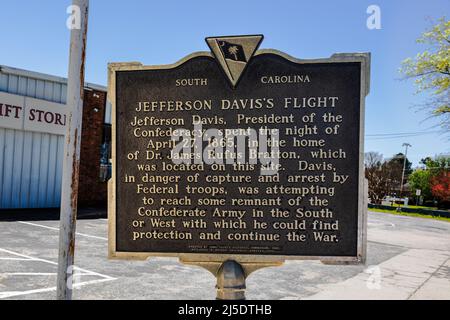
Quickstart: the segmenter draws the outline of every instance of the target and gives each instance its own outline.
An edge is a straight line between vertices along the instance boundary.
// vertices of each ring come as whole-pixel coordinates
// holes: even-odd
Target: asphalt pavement
[[[368,227],[368,259],[366,265],[335,266],[322,264],[318,261],[288,261],[282,266],[262,269],[251,274],[247,280],[247,299],[450,299],[450,222],[369,212]],[[215,299],[215,278],[207,271],[199,267],[183,265],[175,258],[153,258],[146,261],[123,261],[107,259],[107,220],[103,218],[92,219],[88,218],[77,221],[77,230],[74,284],[73,299]],[[31,219],[15,221],[0,221],[0,299],[55,299],[59,221],[50,219]]]

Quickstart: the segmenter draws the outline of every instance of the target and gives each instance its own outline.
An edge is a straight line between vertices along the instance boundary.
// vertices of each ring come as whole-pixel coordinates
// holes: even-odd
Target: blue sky
[[[173,63],[191,52],[208,50],[204,38],[208,36],[262,33],[266,37],[260,48],[274,48],[299,58],[327,57],[336,52],[372,52],[371,92],[366,102],[366,134],[374,134],[435,131],[436,120],[425,120],[428,114],[413,107],[425,99],[426,95],[416,95],[413,82],[401,80],[398,70],[402,60],[426,49],[414,40],[438,18],[443,16],[450,17],[450,0],[415,1],[397,0],[369,0],[315,1],[273,0],[182,1],[166,0],[162,1],[134,0],[122,1],[90,0],[90,11],[86,74],[86,81],[106,85],[106,67],[108,62],[140,61],[145,64],[158,64]],[[61,0],[2,0],[0,6],[2,21],[0,64],[66,77],[70,31],[66,27],[66,9],[72,1]],[[403,150],[402,143],[408,142],[413,145],[407,154],[416,166],[422,157],[450,152],[450,139],[439,134],[428,134],[413,137],[390,139],[366,139],[366,151],[379,151],[387,158]],[[381,30],[369,30],[366,26],[367,15],[366,10],[373,3],[381,8]]]

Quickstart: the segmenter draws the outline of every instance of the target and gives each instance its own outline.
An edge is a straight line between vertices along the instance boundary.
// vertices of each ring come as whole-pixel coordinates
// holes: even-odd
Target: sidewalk
[[[376,266],[370,266],[365,271],[351,278],[337,284],[320,286],[322,291],[305,299],[315,300],[320,299],[360,299],[364,300],[385,299],[407,300],[410,299],[450,299],[450,251],[411,249],[404,253],[396,256]]]

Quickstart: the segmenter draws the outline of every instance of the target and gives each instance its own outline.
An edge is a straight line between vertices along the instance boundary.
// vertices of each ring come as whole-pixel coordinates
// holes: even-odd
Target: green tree
[[[409,181],[414,193],[414,189],[422,189],[422,195],[425,200],[431,200],[435,198],[439,198],[436,194],[442,194],[442,192],[438,193],[441,189],[445,189],[446,184],[444,182],[448,180],[448,171],[450,168],[450,156],[443,155],[432,158],[433,157],[427,157],[421,160],[420,162],[425,165],[425,168],[415,170],[409,177]],[[449,190],[442,190],[445,191]]]
[[[450,155],[439,155],[435,157],[434,158],[428,157],[421,160],[421,163],[425,165],[427,169],[432,171],[434,174],[438,174],[443,171],[445,170],[449,170],[450,168]]]
[[[450,94],[449,90],[450,86],[450,21],[443,16],[438,23],[420,37],[417,42],[428,46],[428,49],[420,53],[414,58],[408,58],[403,61],[401,71],[407,78],[414,78],[419,92],[427,91],[432,93],[432,98],[428,101],[427,106],[431,108],[432,114],[436,116],[442,116],[444,126],[450,126],[450,109],[449,98]]]
[[[432,176],[432,172],[430,170],[422,169],[416,169],[409,177],[409,182],[411,186],[412,190],[411,191],[413,195],[415,191],[415,189],[420,189],[421,191],[421,196],[422,196],[426,199],[430,199],[432,195],[431,193],[431,189],[430,180]]]

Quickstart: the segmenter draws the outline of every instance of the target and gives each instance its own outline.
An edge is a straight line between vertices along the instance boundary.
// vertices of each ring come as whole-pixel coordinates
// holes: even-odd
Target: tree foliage
[[[431,182],[432,173],[430,170],[422,169],[416,169],[409,177],[409,183],[413,192],[416,188],[421,190],[421,196],[427,199],[431,198],[432,194],[431,193],[431,186],[430,182]]]
[[[436,173],[441,171],[450,169],[450,156],[440,155],[442,156],[437,156],[433,158],[429,157],[427,157],[421,160],[421,163],[425,165],[427,169],[431,170]]]
[[[428,49],[420,53],[414,58],[408,58],[403,61],[401,71],[407,78],[414,78],[417,86],[418,92],[428,91],[433,95],[428,105],[432,108],[432,113],[437,116],[444,116],[444,125],[450,125],[450,106],[449,101],[450,89],[450,21],[445,18],[440,18],[438,23],[429,30],[423,33],[417,42],[428,46]]]
[[[439,174],[431,178],[431,191],[434,197],[438,198],[441,202],[444,202],[449,203],[450,201],[450,174],[448,171],[444,171]]]
[[[449,172],[450,168],[450,156],[438,156],[434,158],[428,157],[421,160],[421,163],[425,165],[425,169],[418,169],[411,174],[409,178],[409,182],[413,188],[420,189],[422,190],[422,196],[426,199],[430,199],[434,198],[442,202],[450,202],[450,176]]]
[[[384,160],[382,154],[375,152],[367,152],[364,159],[365,171],[365,175],[368,180],[369,190],[369,197],[372,203],[379,204],[385,196],[397,195],[396,194],[400,188],[403,168],[404,155],[399,153],[389,160]],[[450,203],[450,156],[437,156],[433,158],[428,157],[420,161],[426,166],[415,170],[408,176],[408,181],[411,187],[411,191],[414,196],[416,189],[421,189],[421,195],[426,200],[438,200],[443,205]],[[405,176],[411,171],[411,163],[406,157]]]
[[[399,189],[403,167],[403,161],[398,161],[398,158],[395,157],[388,161],[384,160],[382,155],[376,152],[367,152],[365,155],[365,175],[368,180],[369,197],[373,203],[379,204],[383,198],[388,195],[392,195]]]
[[[405,156],[403,153],[399,153],[395,155],[394,156],[390,161],[394,163],[398,163],[402,168],[403,170],[403,165],[405,160]],[[410,161],[406,158],[405,167],[405,176],[406,176],[412,173],[412,162]]]
[[[364,159],[365,169],[365,176],[368,181],[368,189],[369,197],[373,203],[380,203],[384,195],[386,190],[390,187],[387,179],[387,175],[381,173],[380,170],[382,165],[383,159],[382,155],[376,152],[367,152]]]

